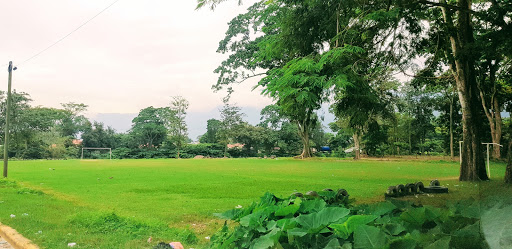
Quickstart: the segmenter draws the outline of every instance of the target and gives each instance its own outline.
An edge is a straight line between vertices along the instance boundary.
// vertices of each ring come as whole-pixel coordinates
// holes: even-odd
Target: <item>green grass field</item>
[[[279,158],[278,160],[261,159],[118,160],[16,161],[10,162],[9,181],[0,181],[0,222],[11,226],[43,248],[67,248],[67,243],[76,242],[80,248],[149,248],[160,241],[180,240],[188,247],[198,248],[208,242],[204,237],[212,234],[223,222],[213,217],[213,213],[231,209],[238,205],[247,206],[268,191],[280,196],[287,196],[294,192],[305,192],[313,190],[345,188],[359,202],[372,202],[383,200],[383,194],[388,186],[419,181],[426,183],[432,179],[438,179],[450,188],[450,193],[441,198],[441,204],[445,199],[480,195],[482,186],[501,182],[504,174],[504,164],[491,164],[494,182],[479,184],[457,182],[459,166],[457,162],[435,161],[338,160],[330,159],[297,160]],[[419,201],[436,203],[435,197],[421,197]],[[146,243],[149,236],[153,237],[153,244]]]

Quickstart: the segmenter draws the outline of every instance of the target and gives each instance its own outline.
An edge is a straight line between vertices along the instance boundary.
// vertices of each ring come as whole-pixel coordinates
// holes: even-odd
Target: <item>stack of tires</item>
[[[397,185],[388,187],[384,197],[400,197],[410,195],[414,195],[420,193],[448,193],[448,188],[440,186],[440,182],[437,180],[432,180],[427,188],[422,182],[410,183],[404,185],[402,184]]]

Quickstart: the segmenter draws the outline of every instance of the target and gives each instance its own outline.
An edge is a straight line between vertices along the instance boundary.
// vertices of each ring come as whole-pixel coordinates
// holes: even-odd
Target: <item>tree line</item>
[[[27,93],[19,93],[15,91],[12,96],[12,110],[11,143],[9,153],[10,158],[27,159],[57,159],[80,158],[82,147],[105,148],[112,148],[113,158],[189,158],[200,156],[216,158],[227,157],[291,157],[299,155],[304,152],[304,139],[301,138],[300,127],[285,115],[278,104],[266,106],[260,111],[260,123],[253,125],[248,123],[240,107],[226,103],[220,110],[220,119],[208,119],[206,133],[197,138],[199,143],[193,143],[188,134],[185,119],[189,104],[187,100],[179,96],[173,97],[168,107],[147,107],[141,110],[133,120],[130,131],[120,133],[100,122],[92,122],[83,115],[88,105],[76,103],[65,103],[59,108],[52,108],[30,105],[31,99]],[[314,113],[316,120],[309,134],[309,145],[312,149],[311,155],[326,157],[354,157],[369,156],[373,157],[415,155],[458,155],[458,143],[451,142],[462,140],[461,114],[452,111],[461,107],[452,95],[442,94],[430,88],[418,88],[413,85],[418,83],[412,81],[404,85],[391,82],[385,90],[389,95],[388,104],[399,107],[400,111],[375,116],[360,129],[351,125],[351,119],[367,118],[368,113],[360,113],[356,107],[353,114],[346,108],[347,118],[339,118],[326,127],[320,122],[322,117]],[[84,158],[108,158],[108,152],[97,150],[85,150]],[[1,117],[5,120],[5,92],[0,92]],[[504,118],[503,130],[511,130],[510,118]],[[508,134],[502,138],[505,143],[511,140]],[[492,132],[486,131],[486,137],[491,140]],[[332,113],[338,112],[331,106]],[[3,132],[3,122],[0,127]]]

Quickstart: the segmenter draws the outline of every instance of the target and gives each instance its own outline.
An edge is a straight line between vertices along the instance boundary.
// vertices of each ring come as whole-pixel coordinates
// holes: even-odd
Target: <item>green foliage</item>
[[[452,210],[442,209],[429,206],[418,206],[411,203],[398,201],[377,203],[372,205],[352,206],[345,200],[341,201],[333,201],[334,196],[323,192],[318,198],[312,199],[293,196],[281,199],[267,192],[258,203],[253,203],[249,208],[232,210],[216,215],[220,218],[238,221],[240,225],[231,229],[226,225],[211,238],[210,248],[358,248],[362,249],[371,248],[408,248],[413,249],[418,247],[439,248],[481,248],[486,242],[479,232],[479,217],[475,217],[467,208],[465,203],[456,203],[452,205]],[[508,240],[507,236],[501,236],[501,240]]]
[[[170,140],[176,147],[177,152],[176,157],[180,159],[180,151],[187,142],[188,138],[188,129],[185,120],[189,103],[186,99],[181,96],[173,96],[172,99],[170,109],[167,113],[168,113],[167,121],[168,131],[169,129]]]
[[[170,110],[169,108],[155,108],[151,106],[141,110],[138,115],[132,121],[132,127],[130,133],[133,137],[138,147],[143,147],[151,149],[160,146],[167,136],[167,130],[166,125]]]

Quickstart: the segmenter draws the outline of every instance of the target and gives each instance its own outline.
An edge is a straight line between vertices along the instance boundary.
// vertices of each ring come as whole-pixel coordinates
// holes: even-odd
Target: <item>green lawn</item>
[[[382,200],[384,191],[391,185],[420,181],[427,182],[436,178],[450,187],[449,197],[464,196],[479,193],[480,185],[467,183],[459,183],[457,179],[459,167],[457,162],[431,161],[334,160],[330,159],[299,160],[278,158],[278,160],[258,159],[123,160],[14,161],[10,163],[9,182],[0,181],[0,222],[11,226],[44,248],[67,248],[67,242],[77,242],[80,248],[147,248],[159,241],[178,240],[186,242],[187,248],[200,246],[207,242],[204,237],[209,235],[223,222],[212,217],[212,213],[225,211],[239,205],[246,206],[268,191],[280,196],[286,196],[294,192],[305,192],[313,190],[345,188],[358,202],[370,202]],[[500,182],[504,174],[504,164],[492,164],[492,177]],[[152,245],[145,242],[150,235],[154,238]],[[16,218],[10,218],[10,214],[15,214]],[[194,240],[194,233],[199,239]]]

